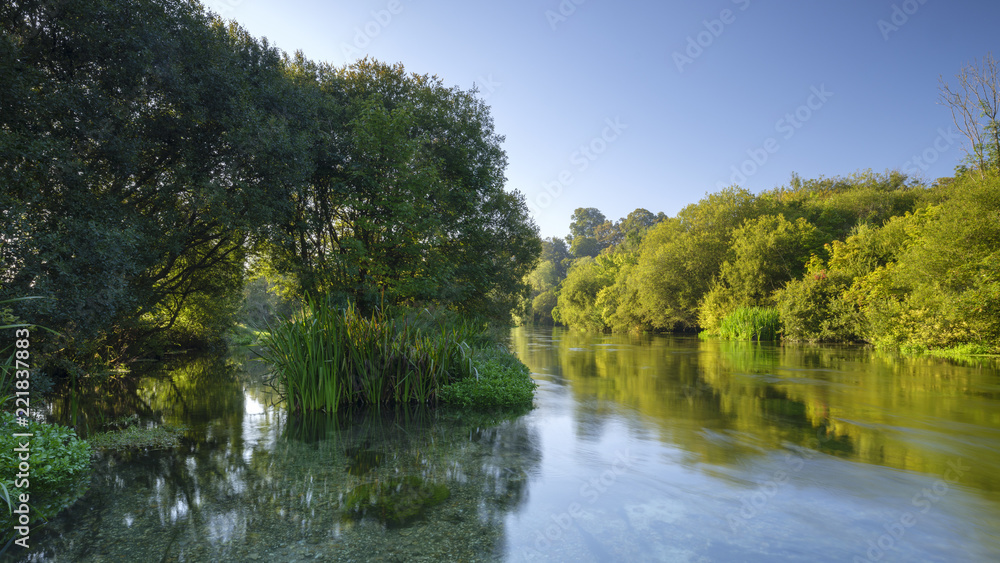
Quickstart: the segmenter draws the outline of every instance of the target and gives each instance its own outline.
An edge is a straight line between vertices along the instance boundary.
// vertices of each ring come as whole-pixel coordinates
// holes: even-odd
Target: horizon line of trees
[[[740,308],[770,307],[779,311],[785,339],[808,341],[867,342],[883,347],[925,349],[972,345],[976,351],[1000,350],[1000,176],[994,163],[988,170],[962,168],[956,178],[944,178],[929,186],[896,171],[877,173],[866,171],[843,177],[805,180],[794,174],[789,185],[756,194],[735,186],[713,193],[669,218],[640,208],[618,222],[607,221],[597,208],[581,208],[574,211],[569,244],[557,237],[544,239],[539,266],[524,279],[533,288],[523,305],[521,322],[564,325],[576,329],[601,332],[702,331],[716,335],[724,318]]]

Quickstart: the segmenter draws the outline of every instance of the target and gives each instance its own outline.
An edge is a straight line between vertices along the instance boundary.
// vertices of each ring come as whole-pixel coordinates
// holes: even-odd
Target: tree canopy
[[[401,66],[365,60],[340,68],[311,61],[300,53],[290,56],[185,0],[138,0],[126,4],[104,0],[28,1],[0,7],[0,259],[0,296],[39,295],[53,299],[31,302],[33,319],[60,331],[82,356],[112,347],[119,352],[181,327],[195,335],[217,333],[236,309],[243,284],[253,269],[291,282],[291,292],[327,292],[367,308],[379,303],[431,303],[504,319],[526,291],[523,279],[536,262],[541,245],[520,193],[504,189],[506,158],[487,107],[472,91],[450,88],[434,77],[407,74]]]

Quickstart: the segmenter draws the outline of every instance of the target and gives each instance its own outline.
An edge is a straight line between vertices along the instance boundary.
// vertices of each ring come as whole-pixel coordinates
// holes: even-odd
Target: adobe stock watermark
[[[399,0],[390,0],[383,9],[371,11],[371,19],[362,26],[355,27],[355,33],[352,43],[342,42],[341,49],[343,58],[348,61],[363,58],[365,54],[363,50],[391,24],[394,18],[402,12],[404,7]]]
[[[919,509],[919,514],[912,510],[904,512],[896,519],[882,526],[887,531],[873,540],[868,540],[865,556],[855,555],[852,561],[856,563],[876,562],[882,560],[888,551],[894,548],[897,542],[905,536],[907,529],[916,525],[920,514],[926,514],[949,492],[951,484],[955,484],[971,467],[963,464],[962,459],[947,462],[948,468],[943,475],[928,488],[924,488],[913,495],[911,499],[911,505]]]
[[[493,74],[489,74],[485,76],[481,75],[474,81],[474,86],[479,93],[479,97],[484,100],[489,98],[502,86],[501,82],[495,80]]]
[[[774,124],[774,131],[785,141],[790,140],[828,101],[835,94],[825,89],[825,83],[818,87],[812,86],[806,101],[792,112],[787,113]],[[781,144],[777,137],[768,137],[758,147],[750,148],[746,152],[749,158],[738,164],[731,167],[732,173],[728,183],[721,181],[717,182],[717,188],[721,190],[733,184],[742,185],[765,165],[771,156],[780,150]]]
[[[834,435],[828,434],[824,428],[819,428],[815,437],[806,441],[806,450],[785,453],[784,468],[775,470],[767,480],[761,481],[753,492],[739,497],[740,508],[735,508],[728,513],[726,519],[732,533],[736,534],[748,526],[749,521],[760,515],[773,498],[777,496],[781,489],[789,480],[792,475],[801,471],[808,461],[819,455],[819,447],[824,443],[834,439]]]
[[[917,13],[919,9],[922,5],[926,4],[928,0],[906,0],[899,4],[893,4],[890,16],[888,20],[882,19],[878,20],[877,25],[885,41],[889,41],[891,33],[896,32],[910,20],[910,17]]]
[[[627,124],[621,122],[621,118],[617,117],[613,119],[609,118],[605,119],[605,125],[600,134],[594,137],[588,142],[579,146],[569,157],[570,164],[575,165],[575,170],[568,168],[561,171],[555,180],[543,184],[544,191],[529,199],[528,204],[532,211],[539,212],[545,209],[557,198],[562,195],[563,191],[575,181],[575,174],[585,172],[595,160],[608,150],[609,146],[618,140],[624,131],[628,128]]]
[[[521,552],[522,558],[526,560],[549,560],[544,557],[544,552],[551,548],[554,543],[563,539],[565,532],[570,531],[575,519],[584,518],[589,514],[581,503],[574,501],[569,504],[564,511],[550,515],[551,522],[537,532],[534,542],[531,547],[523,548]],[[618,451],[610,467],[602,472],[597,476],[590,479],[579,488],[579,495],[591,505],[615,485],[619,477],[632,467],[634,461],[630,456],[630,452],[627,448],[623,451]]]
[[[918,154],[915,155],[903,165],[902,169],[905,174],[912,176],[920,176],[922,172],[926,172],[940,157],[942,153],[946,152],[952,145],[961,140],[961,135],[949,126],[947,130],[943,128],[938,129],[938,134],[933,143]]]
[[[243,4],[245,0],[209,0],[205,1],[206,7],[214,11],[220,16],[224,16],[229,13],[232,12],[242,4]]]
[[[574,14],[579,6],[585,3],[586,0],[561,0],[555,10],[546,10],[544,14],[552,30],[556,30],[558,24],[560,24],[568,20],[568,18]]]
[[[693,35],[686,38],[686,46],[683,52],[676,51],[672,52],[672,59],[679,72],[683,72],[685,66],[691,64],[704,53],[705,49],[709,48],[723,33],[728,25],[732,25],[736,20],[736,13],[728,8],[721,11],[718,18],[710,20],[703,20],[702,24],[705,29]],[[750,6],[751,0],[730,0],[739,7],[739,11],[744,11]]]

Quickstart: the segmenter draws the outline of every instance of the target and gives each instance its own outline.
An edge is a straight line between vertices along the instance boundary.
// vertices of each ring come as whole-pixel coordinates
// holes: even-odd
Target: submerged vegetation
[[[96,450],[110,450],[114,451],[133,450],[150,450],[171,449],[179,446],[181,437],[186,429],[182,427],[167,425],[158,425],[140,424],[139,418],[136,414],[127,417],[123,417],[106,425],[109,429],[87,436],[87,442]]]
[[[446,485],[430,483],[415,475],[409,475],[399,478],[394,478],[384,482],[362,484],[346,493],[343,500],[343,508],[351,519],[359,520],[370,514],[380,522],[390,527],[397,527],[407,524],[423,515],[426,509],[441,503],[449,497],[450,491]]]

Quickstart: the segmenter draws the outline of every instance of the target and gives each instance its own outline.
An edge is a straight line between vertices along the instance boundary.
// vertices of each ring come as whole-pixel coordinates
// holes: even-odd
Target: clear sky
[[[793,171],[806,178],[849,174],[859,170],[907,170],[930,180],[951,175],[964,154],[965,140],[955,136],[950,111],[939,103],[939,76],[951,81],[962,66],[992,51],[1000,57],[1000,0],[725,0],[648,2],[613,0],[375,0],[330,2],[317,0],[206,0],[207,7],[290,53],[300,49],[311,59],[342,65],[367,55],[388,63],[402,62],[409,72],[438,75],[446,84],[468,88],[476,84],[492,110],[497,131],[506,137],[508,188],[524,192],[543,236],[565,236],[575,207],[595,207],[614,220],[639,207],[672,215],[691,202],[734,182],[757,193],[787,183]]]

